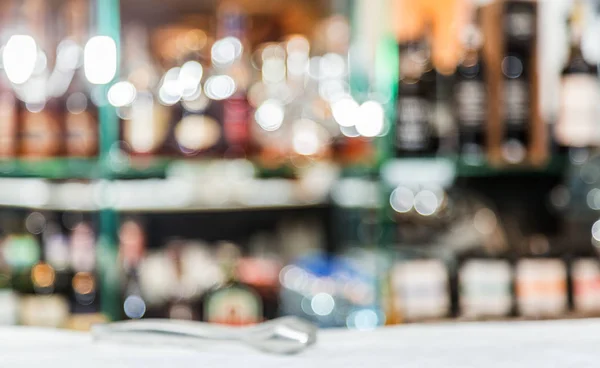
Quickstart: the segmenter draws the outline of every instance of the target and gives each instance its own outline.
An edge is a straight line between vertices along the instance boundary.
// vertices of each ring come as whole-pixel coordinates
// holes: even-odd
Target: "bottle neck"
[[[64,15],[66,30],[65,36],[78,44],[82,46],[85,41],[86,33],[87,33],[88,5],[86,0],[70,0],[65,7],[64,11]]]

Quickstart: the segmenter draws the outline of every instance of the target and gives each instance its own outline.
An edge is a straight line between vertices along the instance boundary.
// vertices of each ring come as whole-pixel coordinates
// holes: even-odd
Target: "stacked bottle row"
[[[89,328],[90,324],[103,320],[99,308],[99,294],[96,270],[96,238],[94,229],[90,218],[77,213],[67,212],[63,213],[37,212],[25,213],[6,210],[2,212],[1,255],[1,300],[0,307],[2,324],[15,324],[82,329]]]
[[[98,115],[92,96],[97,92],[87,80],[83,70],[84,48],[90,33],[89,0],[65,0],[52,7],[45,0],[6,0],[0,7],[0,28],[2,44],[2,72],[0,78],[0,102],[1,106],[0,133],[0,159],[8,159],[19,157],[29,158],[66,157],[92,157],[97,154],[98,142]]]
[[[108,101],[116,107],[121,120],[121,149],[135,156],[190,157],[219,158],[248,157],[269,168],[285,165],[301,166],[315,159],[338,159],[344,161],[369,163],[372,158],[372,148],[369,141],[354,129],[336,124],[332,103],[350,94],[347,54],[350,29],[345,17],[335,16],[311,23],[314,28],[300,34],[294,19],[286,19],[295,11],[262,17],[250,13],[237,1],[219,1],[214,19],[199,14],[193,23],[183,21],[159,26],[150,30],[134,22],[124,21],[124,51],[123,80],[112,87],[108,94]]]
[[[582,51],[582,37],[589,34],[591,29],[584,19],[585,3],[577,1],[571,10],[567,28],[571,38],[569,58],[565,63],[560,90],[561,105],[558,111],[550,113],[543,111],[540,99],[543,78],[538,61],[543,49],[549,47],[540,41],[538,29],[549,33],[540,24],[542,14],[536,1],[495,1],[485,5],[468,7],[468,1],[453,1],[448,3],[461,3],[460,9],[475,9],[458,14],[449,11],[443,16],[431,9],[402,2],[415,19],[406,22],[397,32],[399,56],[399,80],[396,104],[395,147],[397,157],[458,153],[469,165],[480,165],[488,161],[495,164],[542,164],[550,155],[558,153],[565,147],[589,147],[598,145],[597,131],[598,111],[598,81],[596,63],[591,52]],[[444,42],[449,51],[442,47],[440,31],[452,16],[456,24],[464,23],[456,43]]]
[[[594,316],[600,314],[600,262],[594,258],[578,258],[567,262],[557,258],[525,258],[518,260],[515,264],[503,259],[479,259],[473,258],[460,264],[456,273],[450,271],[444,262],[433,259],[402,262],[393,266],[389,279],[390,293],[388,323],[394,323],[432,319],[442,319],[454,316],[467,319],[504,318],[515,316],[526,318],[556,318],[568,316]]]

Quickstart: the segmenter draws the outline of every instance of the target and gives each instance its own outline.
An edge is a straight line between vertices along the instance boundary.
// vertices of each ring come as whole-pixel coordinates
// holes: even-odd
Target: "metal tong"
[[[92,326],[92,334],[95,340],[114,341],[130,343],[153,344],[164,344],[182,346],[198,344],[214,341],[236,341],[246,344],[264,352],[275,354],[294,354],[302,351],[316,342],[317,327],[309,322],[296,317],[283,317],[246,327],[232,327],[199,322],[172,320],[149,319],[119,322]]]

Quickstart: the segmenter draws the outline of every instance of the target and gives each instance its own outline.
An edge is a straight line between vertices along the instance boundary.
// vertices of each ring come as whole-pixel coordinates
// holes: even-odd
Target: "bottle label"
[[[600,140],[600,130],[598,127],[600,115],[600,109],[598,103],[600,100],[600,88],[595,75],[570,75],[564,77],[562,81],[561,95],[561,104],[560,117],[557,124],[556,131],[556,137],[559,142],[565,145],[580,147],[597,144]]]
[[[575,309],[580,312],[589,313],[596,313],[600,312],[600,265],[598,261],[594,259],[582,259],[574,262],[572,270],[573,288],[573,300]]]
[[[426,99],[415,97],[404,97],[399,99],[397,108],[398,120],[396,135],[397,143],[398,148],[405,150],[420,150],[425,148],[427,143],[427,139],[430,133],[429,119],[430,117],[430,105]]]
[[[228,144],[236,146],[239,145],[243,145],[248,141],[249,131],[249,106],[245,96],[233,96],[233,97],[224,101],[224,133]]]
[[[21,135],[21,141],[23,152],[26,156],[38,156],[45,157],[55,155],[58,153],[60,146],[60,131],[58,121],[48,112],[43,110],[39,112],[32,112],[28,111],[24,112]]]
[[[87,111],[85,111],[78,113],[68,113],[66,117],[65,125],[66,131],[66,144],[67,154],[70,156],[80,156],[87,157],[92,156],[95,154],[97,147],[97,124],[92,114]]]
[[[486,92],[484,83],[480,81],[471,80],[473,81],[462,81],[457,83],[455,87],[456,107],[458,114],[458,122],[462,127],[479,128],[483,128],[487,115]]]
[[[461,314],[468,317],[495,316],[504,316],[509,314],[512,307],[511,276],[512,271],[508,262],[500,260],[471,260],[464,264],[459,273],[459,282]]]
[[[205,318],[207,322],[231,325],[245,325],[259,323],[262,319],[262,302],[259,296],[250,290],[234,286],[230,286],[217,290],[208,297],[205,307]]]
[[[529,93],[529,87],[526,81],[518,79],[512,80],[508,79],[504,81],[504,114],[507,125],[514,127],[523,127],[527,122],[529,118],[529,108],[530,104]]]
[[[535,31],[534,28],[534,14],[528,9],[520,9],[513,12],[507,13],[505,20],[505,31],[508,36],[514,38],[518,40],[524,41],[528,40],[532,38]]]
[[[393,303],[397,308],[396,313],[408,320],[414,320],[430,318],[441,318],[447,315],[450,307],[449,290],[449,282],[447,270],[445,266],[441,261],[435,260],[419,260],[409,262],[401,263],[395,266],[392,272],[392,288],[394,296]]]
[[[566,311],[567,305],[567,285],[566,283],[567,273],[565,265],[562,261],[554,259],[526,259],[520,261],[516,268],[516,288],[517,304],[520,314],[524,316],[534,317],[547,316],[557,316],[561,315]]]
[[[57,295],[46,295],[42,296],[36,296],[22,297],[19,310],[20,314],[20,320],[23,325],[31,326],[54,327],[59,327],[64,325],[68,318],[69,314],[69,306],[67,301],[64,297]]]

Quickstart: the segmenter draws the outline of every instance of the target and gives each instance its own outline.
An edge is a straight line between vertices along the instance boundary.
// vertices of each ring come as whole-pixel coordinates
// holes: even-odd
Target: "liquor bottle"
[[[161,56],[162,66],[167,70],[159,88],[159,98],[163,104],[168,105],[169,113],[168,130],[167,137],[161,150],[164,154],[190,157],[201,156],[213,156],[221,151],[224,135],[220,124],[216,116],[209,115],[206,110],[215,103],[210,103],[209,96],[202,91],[202,81],[210,66],[210,57],[206,46],[208,35],[201,29],[175,27],[171,26],[160,29],[154,33],[153,40]],[[171,92],[169,86],[172,82],[180,85],[181,91]],[[173,43],[179,43],[187,45],[173,50]]]
[[[226,282],[210,291],[203,297],[203,320],[211,323],[215,323],[240,326],[258,323],[262,321],[264,313],[262,301],[258,293],[250,286],[239,281],[235,274],[236,265],[240,257],[240,250],[236,245],[229,243],[223,243],[219,245],[217,258],[226,276]]]
[[[18,152],[18,121],[17,104],[15,94],[5,73],[1,73],[0,78],[0,159],[7,159],[14,158]],[[0,33],[0,42],[5,46],[10,36],[7,31],[13,18],[16,6],[14,1],[10,0],[5,0],[0,5],[0,27],[4,28]]]
[[[572,297],[574,310],[578,313],[587,316],[596,316],[600,315],[600,262],[594,257],[582,257],[574,260],[571,265]]]
[[[7,259],[13,269],[13,286],[21,296],[19,311],[19,320],[21,324],[33,326],[60,327],[66,322],[69,312],[68,304],[64,295],[56,295],[56,274],[54,268],[45,260],[40,246],[41,228],[39,224],[45,221],[44,216],[40,213],[35,212],[28,215],[24,222],[25,230],[18,226],[9,243],[7,251]]]
[[[568,276],[567,263],[563,258],[559,258],[557,250],[551,248],[547,238],[542,235],[533,235],[528,240],[528,247],[523,257],[516,263],[515,272],[515,290],[517,311],[519,315],[530,318],[551,317],[559,317],[565,314],[569,308],[568,291]]]
[[[397,113],[396,122],[396,153],[398,157],[425,155],[435,153],[438,147],[436,136],[433,111],[436,88],[436,73],[431,63],[429,45],[425,39],[412,39],[399,44],[400,62],[400,76],[396,106]]]
[[[54,271],[55,278],[54,285],[54,292],[65,297],[69,296],[71,284],[70,256],[69,245],[69,239],[63,232],[59,224],[51,218],[47,218],[45,227],[41,236],[43,254],[42,255],[44,260]]]
[[[118,107],[118,112],[121,119],[121,136],[126,145],[125,149],[131,154],[141,156],[157,153],[163,145],[167,135],[167,129],[169,117],[169,108],[157,102],[154,90],[158,83],[158,71],[151,57],[148,30],[140,24],[129,24],[125,27],[124,48],[124,74],[129,82],[135,87],[135,100],[113,101]]]
[[[404,320],[410,321],[430,319],[440,319],[449,316],[451,306],[448,269],[442,260],[435,259],[417,259],[398,263],[391,270],[391,284],[393,304],[393,319],[397,321]]]
[[[20,107],[20,142],[19,147],[21,155],[28,158],[44,158],[56,156],[61,154],[61,141],[62,129],[59,117],[59,108],[57,99],[47,96],[48,83],[50,74],[49,67],[54,59],[50,43],[52,34],[49,29],[47,19],[49,14],[47,1],[41,0],[24,0],[20,9],[20,16],[26,28],[24,31],[33,37],[37,45],[35,66],[32,75],[25,82],[14,87],[21,102]]]
[[[184,256],[187,244],[183,239],[171,239],[167,245],[166,254],[167,257],[174,268],[176,275],[170,290],[170,298],[167,304],[168,309],[167,314],[168,318],[172,319],[189,320],[200,320],[201,312],[196,306],[201,303],[198,294],[199,284],[194,285],[188,282],[189,271],[186,266]]]
[[[70,238],[70,249],[72,276],[71,280],[70,307],[73,315],[92,314],[97,313],[99,304],[98,293],[99,293],[96,272],[96,241],[95,234],[90,224],[86,222],[81,222],[73,228]]]
[[[236,267],[236,274],[240,281],[255,288],[261,298],[264,309],[264,319],[272,319],[276,317],[279,309],[278,297],[279,293],[279,276],[282,266],[279,258],[273,248],[274,240],[267,234],[258,234],[250,240],[250,252],[249,256],[241,258]]]
[[[599,125],[600,112],[597,103],[600,99],[597,64],[586,61],[581,50],[581,43],[583,31],[583,24],[584,10],[582,1],[576,1],[568,23],[571,37],[570,44],[570,55],[567,63],[562,71],[561,86],[561,102],[559,116],[556,126],[555,135],[558,142],[561,146],[584,148],[597,145],[600,138],[600,130]]]
[[[485,131],[487,120],[488,97],[486,87],[485,67],[481,53],[482,41],[482,34],[477,26],[476,21],[466,29],[464,46],[465,50],[463,58],[457,69],[454,88],[454,93],[459,141],[459,154],[466,163],[475,165],[482,164],[484,159]]]
[[[505,37],[504,53],[501,65],[503,88],[502,94],[503,110],[504,134],[502,145],[502,154],[505,161],[512,164],[522,163],[526,158],[530,143],[530,135],[533,116],[531,89],[533,75],[532,62],[536,32],[536,8],[534,2],[524,1],[506,1],[504,5],[503,30]]]
[[[513,270],[507,254],[491,254],[482,248],[459,256],[458,268],[457,291],[459,315],[468,319],[491,318],[502,318],[511,314],[513,307]]]
[[[233,60],[222,67],[222,71],[233,81],[233,93],[221,100],[211,104],[208,109],[207,115],[217,116],[222,123],[225,147],[223,154],[227,157],[244,157],[249,153],[250,135],[249,123],[250,117],[250,107],[247,97],[247,90],[250,80],[252,70],[247,59],[249,44],[246,38],[248,23],[247,15],[242,7],[236,1],[224,0],[219,5],[217,12],[217,20],[218,24],[217,35],[222,41],[227,40],[235,43],[236,52]],[[210,82],[206,81],[209,85],[205,87],[210,94]]]
[[[121,226],[119,232],[119,256],[121,261],[123,310],[127,318],[137,319],[143,317],[146,311],[146,304],[142,298],[142,294],[140,282],[139,267],[142,260],[145,254],[146,245],[144,232],[139,223],[133,220],[127,220]]]
[[[56,75],[62,75],[68,87],[63,99],[64,103],[63,109],[64,113],[65,145],[66,155],[70,157],[92,157],[97,154],[98,144],[98,115],[96,107],[90,97],[88,84],[81,68],[83,56],[82,52],[88,33],[88,26],[89,0],[70,0],[62,7],[62,14],[66,28],[65,37],[59,46],[59,56],[61,51],[66,55],[66,47],[75,52],[71,60],[65,56],[65,64],[71,62],[73,65],[56,65]]]

